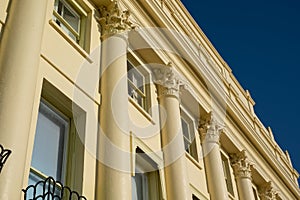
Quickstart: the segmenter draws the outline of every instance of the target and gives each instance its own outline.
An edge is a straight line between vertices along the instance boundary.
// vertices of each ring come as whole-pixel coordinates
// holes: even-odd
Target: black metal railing
[[[0,174],[1,172],[3,167],[10,154],[12,153],[12,151],[8,149],[4,149],[4,148],[0,143]]]
[[[57,181],[55,181],[53,177],[48,177],[47,179],[39,181],[34,185],[30,185],[25,189],[21,190],[24,192],[24,200],[88,200],[83,196],[79,195],[76,191],[72,191],[69,187],[65,186],[63,186],[61,182]]]

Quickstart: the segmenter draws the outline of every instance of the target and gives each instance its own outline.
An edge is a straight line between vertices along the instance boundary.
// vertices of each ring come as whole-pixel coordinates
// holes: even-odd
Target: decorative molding
[[[130,11],[126,10],[122,11],[118,4],[118,0],[114,0],[110,6],[101,6],[99,9],[100,16],[97,20],[101,26],[101,32],[102,36],[117,34],[124,33],[122,32],[133,30],[137,27],[129,20],[130,15]]]
[[[236,154],[232,154],[230,155],[231,159],[231,165],[232,165],[234,170],[235,176],[237,179],[242,178],[247,178],[252,179],[251,168],[251,167],[253,164],[249,161],[247,156],[246,154],[246,150],[242,150],[242,151]]]
[[[208,117],[205,120],[201,121],[200,120],[199,131],[201,138],[201,142],[204,143],[215,143],[219,144],[220,136],[224,128],[224,125],[217,121],[216,117],[214,116],[212,112],[210,112]]]
[[[154,77],[154,83],[161,86],[161,90],[159,96],[159,97],[167,95],[168,96],[174,96],[179,99],[180,86],[181,87],[186,87],[188,86],[187,82],[183,81],[178,75],[178,74],[174,69],[171,62],[169,62],[166,67],[164,67],[153,69]]]
[[[278,199],[276,197],[278,196],[278,192],[274,189],[273,183],[270,181],[268,182],[259,189],[259,196],[261,200],[274,200]]]

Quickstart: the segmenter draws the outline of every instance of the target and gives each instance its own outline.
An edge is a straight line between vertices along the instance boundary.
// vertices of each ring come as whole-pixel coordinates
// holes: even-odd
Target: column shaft
[[[4,147],[12,150],[12,154],[7,161],[2,171],[0,181],[0,199],[21,199],[21,189],[27,185],[23,185],[24,171],[27,149],[27,144],[32,116],[32,111],[34,100],[39,62],[42,37],[44,28],[47,0],[36,1],[28,0],[12,0],[10,6],[8,16],[3,33],[0,46],[0,138],[0,142]]]
[[[205,154],[204,161],[207,178],[208,185],[208,189],[212,200],[227,199],[228,199],[228,193],[226,187],[225,177],[224,176],[222,160],[221,158],[219,145],[215,144],[203,144],[203,153],[207,152],[207,154]],[[208,152],[204,149],[209,149],[209,152]]]
[[[240,178],[238,179],[237,180],[237,186],[240,200],[255,200],[254,194],[253,192],[251,180],[247,178]]]
[[[158,80],[156,80],[158,90],[159,102],[161,107],[160,111],[162,132],[161,130],[162,138],[162,145],[164,156],[164,161],[166,185],[167,199],[178,200],[186,200],[190,199],[189,194],[189,182],[188,180],[186,162],[184,145],[182,132],[179,99],[179,81],[174,72],[170,67],[166,67],[163,69],[154,71]],[[165,124],[163,122],[165,118]]]
[[[102,46],[102,63],[101,86],[101,91],[102,99],[100,111],[100,125],[99,152],[98,170],[97,177],[96,199],[100,200],[131,199],[131,178],[130,155],[130,139],[128,127],[128,110],[127,75],[127,58],[126,54],[127,48],[127,43],[125,38],[115,36],[111,36],[103,41]]]
[[[110,5],[99,7],[100,17],[98,21],[101,26],[102,43],[101,48],[101,94],[102,98],[100,110],[100,133],[98,145],[98,160],[97,164],[96,195],[96,200],[127,200],[132,198],[131,185],[131,164],[130,140],[128,120],[128,96],[127,73],[127,32],[133,28],[132,24],[129,19],[130,11],[122,11],[119,6],[117,1],[111,1]]]

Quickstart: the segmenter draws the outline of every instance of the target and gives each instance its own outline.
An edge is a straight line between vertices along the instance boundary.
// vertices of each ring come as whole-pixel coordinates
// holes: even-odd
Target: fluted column
[[[129,21],[129,12],[120,10],[116,0],[107,7],[103,6],[99,9],[101,17],[98,20],[101,26],[102,43],[101,44],[101,94],[102,98],[100,110],[100,135],[98,145],[98,154],[96,188],[96,200],[127,200],[131,199],[131,177],[130,154],[130,140],[128,126],[128,107],[127,64],[127,33],[132,27]]]
[[[259,188],[259,196],[261,200],[275,200],[278,198],[276,198],[278,193],[277,192],[274,188],[274,187],[271,181],[268,182]]]
[[[28,139],[32,116],[32,111],[34,102],[38,70],[39,66],[40,52],[46,12],[47,0],[36,1],[28,0],[14,0],[10,2],[8,18],[4,27],[2,38],[0,44],[0,143],[7,148],[13,151],[1,173],[0,182],[0,199],[21,199],[21,189],[27,185],[23,185],[24,182],[25,166]]]
[[[166,66],[159,69],[154,70],[155,77],[155,81],[158,91],[158,96],[160,107],[161,105],[160,111],[161,123],[162,145],[164,157],[164,166],[166,183],[167,199],[174,200],[190,200],[188,189],[189,191],[189,184],[187,174],[185,154],[183,138],[182,134],[181,121],[179,99],[179,89],[182,84],[181,80],[179,79],[174,70],[170,66]]]
[[[224,200],[228,199],[228,196],[224,174],[222,162],[220,151],[220,142],[219,144],[220,137],[223,127],[216,119],[211,112],[208,117],[204,122],[200,122],[199,132],[200,132],[203,151],[204,160],[207,180],[208,184],[208,189],[212,200]]]
[[[240,153],[230,155],[231,157],[231,161],[234,171],[235,176],[237,183],[237,187],[239,195],[240,200],[255,200],[254,194],[253,192],[252,185],[251,168],[250,170],[251,164],[247,157],[246,152],[244,149],[243,151],[239,152]]]

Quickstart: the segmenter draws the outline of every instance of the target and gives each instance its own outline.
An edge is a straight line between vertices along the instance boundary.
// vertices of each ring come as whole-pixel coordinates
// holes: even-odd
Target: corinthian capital
[[[202,143],[218,143],[219,145],[220,136],[224,127],[221,123],[217,121],[216,117],[211,113],[209,113],[209,116],[204,120],[200,122],[199,129],[200,134]]]
[[[100,16],[97,20],[101,26],[101,28],[102,36],[116,34],[121,33],[127,30],[130,30],[135,29],[136,26],[129,20],[130,12],[129,10],[122,11],[119,6],[117,0],[116,0],[109,6],[102,6],[99,8]]]
[[[272,182],[270,181],[268,182],[259,189],[259,195],[261,200],[275,200],[278,198],[276,198],[278,193],[274,188]]]
[[[179,90],[181,86],[187,87],[187,83],[182,80],[178,75],[175,70],[171,67],[171,63],[169,63],[168,66],[157,68],[153,70],[154,76],[154,83],[161,86],[161,92],[160,96],[169,95],[179,98]]]
[[[233,167],[236,178],[247,178],[252,179],[251,174],[251,166],[252,166],[251,162],[248,160],[245,149],[244,151],[243,149],[242,151],[236,154],[232,154],[230,155],[231,159],[231,163]]]

